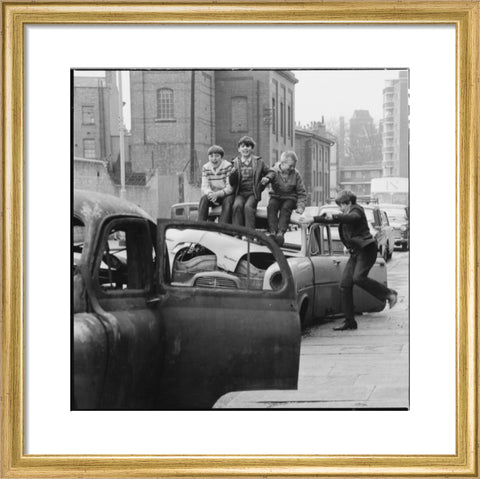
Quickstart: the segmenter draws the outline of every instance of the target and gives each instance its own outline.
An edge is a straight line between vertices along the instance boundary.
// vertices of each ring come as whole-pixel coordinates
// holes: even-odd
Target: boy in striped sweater
[[[198,219],[205,222],[208,218],[209,208],[215,206],[222,205],[222,209],[219,222],[226,223],[231,223],[232,209],[233,199],[234,201],[233,190],[228,179],[232,166],[230,162],[223,159],[224,155],[224,149],[217,145],[213,145],[208,150],[208,162],[202,167],[202,183],[201,187],[202,195],[199,205]]]

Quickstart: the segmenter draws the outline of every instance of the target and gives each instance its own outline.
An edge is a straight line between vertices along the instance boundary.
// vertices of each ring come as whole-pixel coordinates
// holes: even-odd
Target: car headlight
[[[400,228],[400,231],[405,232],[407,230],[406,226],[402,225]]]
[[[270,285],[273,291],[280,288],[283,282],[283,276],[281,272],[282,271],[278,271],[274,273],[273,273],[270,279]]]

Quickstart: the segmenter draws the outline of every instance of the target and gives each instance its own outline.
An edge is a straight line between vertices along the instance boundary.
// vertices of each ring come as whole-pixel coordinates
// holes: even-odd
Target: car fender
[[[74,400],[76,409],[99,409],[100,403],[107,365],[108,343],[105,327],[95,314],[87,313],[79,313],[74,315],[74,326],[73,331],[74,339],[73,370],[74,374],[73,378],[75,395]]]

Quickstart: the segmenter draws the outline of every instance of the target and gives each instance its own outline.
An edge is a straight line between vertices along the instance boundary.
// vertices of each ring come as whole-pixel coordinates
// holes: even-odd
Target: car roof
[[[378,206],[383,209],[406,209],[407,207],[407,205],[401,204],[394,204],[386,203],[382,203],[378,205]]]
[[[112,216],[123,215],[135,216],[147,219],[153,221],[151,217],[140,207],[129,201],[121,199],[112,195],[85,190],[75,189],[74,194],[74,200],[73,211],[75,215],[82,219],[85,223],[90,222],[99,222],[106,217]]]
[[[171,208],[184,207],[196,206],[197,207],[199,206],[199,202],[184,202],[182,203],[177,203],[172,205]]]

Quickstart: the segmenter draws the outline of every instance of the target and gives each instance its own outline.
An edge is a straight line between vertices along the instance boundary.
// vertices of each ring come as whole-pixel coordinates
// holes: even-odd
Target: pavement
[[[388,284],[399,292],[399,299],[395,307],[378,313],[366,314],[357,317],[358,329],[353,331],[334,331],[333,327],[343,324],[343,318],[317,325],[304,332],[302,338],[298,390],[253,391],[229,393],[221,398],[214,407],[235,409],[409,409],[409,314],[408,291],[408,252],[394,252],[393,259],[387,264]]]

